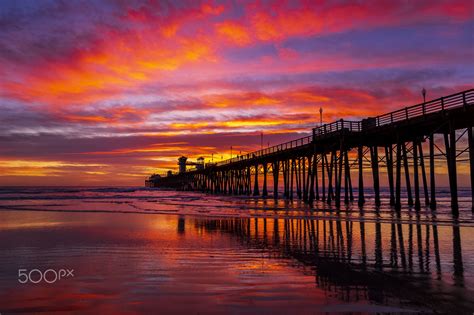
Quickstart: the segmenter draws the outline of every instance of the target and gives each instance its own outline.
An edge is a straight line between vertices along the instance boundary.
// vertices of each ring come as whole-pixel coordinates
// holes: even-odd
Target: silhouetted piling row
[[[458,215],[458,184],[457,163],[469,161],[471,191],[474,191],[474,151],[473,136],[474,114],[474,89],[448,96],[379,116],[358,121],[341,120],[315,128],[312,135],[242,156],[230,159],[202,169],[156,179],[151,186],[193,190],[210,193],[236,195],[268,196],[269,192],[267,185],[270,174],[273,178],[273,198],[299,199],[310,204],[317,200],[340,207],[342,198],[344,205],[354,201],[351,170],[356,169],[358,174],[358,189],[357,204],[362,207],[366,201],[363,189],[369,186],[364,182],[370,174],[374,196],[374,202],[377,207],[381,205],[380,183],[382,174],[386,175],[386,180],[389,191],[389,204],[399,211],[402,206],[402,192],[408,205],[420,210],[422,203],[436,210],[436,160],[445,157],[451,196],[451,203],[453,214]],[[423,144],[428,141],[428,155],[429,187]],[[466,148],[458,148],[458,144],[466,133],[468,138]],[[466,160],[460,157],[467,152],[469,156]],[[261,195],[258,179],[262,179]]]

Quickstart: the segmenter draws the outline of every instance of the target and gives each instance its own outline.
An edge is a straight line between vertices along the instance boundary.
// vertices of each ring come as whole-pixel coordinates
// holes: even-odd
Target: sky
[[[142,185],[147,175],[177,168],[177,158],[183,154],[193,160],[200,156],[218,161],[229,157],[231,145],[234,155],[260,149],[262,132],[264,147],[304,136],[319,122],[319,108],[323,108],[323,121],[329,122],[339,119],[360,119],[422,102],[421,89],[425,88],[430,99],[472,88],[474,81],[474,3],[468,0],[431,1],[202,1],[50,1],[2,0],[0,4],[0,185]]]

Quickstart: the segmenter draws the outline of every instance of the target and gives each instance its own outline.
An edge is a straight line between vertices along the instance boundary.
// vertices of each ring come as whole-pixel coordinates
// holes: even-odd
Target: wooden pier
[[[167,176],[151,176],[146,182],[147,186],[201,191],[208,193],[231,195],[248,195],[290,199],[297,198],[311,204],[317,199],[339,207],[342,201],[346,204],[355,201],[351,170],[357,169],[358,183],[357,204],[362,207],[365,203],[364,188],[369,186],[364,181],[364,172],[370,173],[376,206],[381,206],[380,179],[385,173],[390,195],[389,202],[397,211],[402,208],[402,192],[408,205],[420,210],[422,203],[436,210],[436,166],[440,158],[445,160],[451,197],[452,215],[457,215],[459,210],[458,193],[458,163],[466,161],[469,165],[471,191],[474,196],[474,142],[473,137],[474,115],[474,88],[454,94],[360,121],[341,120],[314,128],[311,135],[285,143],[226,160],[198,170],[192,170]],[[268,181],[273,179],[272,192],[268,188]],[[278,191],[282,180],[283,192]]]

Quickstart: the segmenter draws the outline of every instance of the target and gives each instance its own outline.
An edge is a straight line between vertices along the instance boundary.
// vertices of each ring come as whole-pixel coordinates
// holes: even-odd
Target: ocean
[[[180,313],[236,313],[240,314],[263,313],[275,314],[361,312],[414,312],[473,313],[474,306],[474,220],[469,189],[460,189],[460,218],[452,218],[449,203],[449,191],[441,188],[438,192],[438,208],[435,212],[424,206],[419,212],[405,206],[399,214],[388,206],[387,190],[382,190],[382,207],[376,210],[370,190],[366,191],[367,204],[360,210],[356,201],[338,210],[321,202],[309,206],[301,202],[257,198],[246,196],[224,196],[134,187],[0,187],[0,313],[89,313],[93,314]]]

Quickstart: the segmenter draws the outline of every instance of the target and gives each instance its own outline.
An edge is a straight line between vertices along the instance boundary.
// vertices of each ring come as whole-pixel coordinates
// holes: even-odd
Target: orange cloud
[[[30,98],[55,104],[60,104],[100,100],[104,98],[104,93],[114,95],[125,89],[136,87],[153,77],[160,76],[164,72],[174,71],[185,64],[195,62],[203,58],[211,58],[211,49],[203,39],[181,39],[176,47],[162,47],[159,42],[149,43],[139,37],[131,36],[127,38],[119,38],[106,44],[108,47],[96,54],[85,53],[76,61],[76,65],[73,69],[68,65],[50,65],[50,70],[55,67],[54,76],[39,77],[35,75],[26,79],[26,84],[9,86],[21,90],[17,92]]]
[[[254,106],[276,105],[281,101],[275,98],[270,95],[258,92],[248,92],[244,93],[221,95],[217,94],[213,95],[208,95],[203,97],[204,104],[207,106],[223,108],[229,107]]]
[[[28,160],[13,160],[2,159],[0,162],[0,170],[1,176],[32,176],[36,177],[51,176],[61,176],[68,169],[100,168],[106,166],[105,164],[68,162],[60,161],[50,161]]]
[[[225,6],[223,5],[213,5],[210,3],[203,3],[201,6],[201,10],[204,14],[215,15],[219,15],[223,13],[225,9]]]
[[[228,40],[240,46],[248,45],[251,41],[250,36],[246,28],[237,23],[228,21],[221,23],[217,24],[216,28],[218,33],[219,34]]]
[[[118,31],[105,28],[96,31],[102,34],[101,40],[94,43],[94,49],[78,50],[67,60],[53,61],[41,65],[21,74],[21,81],[5,81],[7,94],[25,100],[33,100],[51,104],[63,105],[97,101],[119,95],[124,91],[136,88],[145,83],[155,80],[160,80],[169,73],[174,71],[186,65],[202,61],[213,62],[215,57],[211,41],[203,35],[178,35],[179,23],[185,23],[184,17],[174,20],[166,21],[159,25],[150,24],[137,31],[131,29]],[[222,9],[213,9],[208,5],[202,7],[202,11],[195,12],[193,17],[197,19],[203,18],[207,14],[217,14]],[[128,16],[134,21],[146,19],[142,13],[135,12]]]
[[[150,145],[145,147],[135,148],[130,148],[120,149],[108,151],[99,151],[89,152],[83,153],[89,155],[116,155],[120,154],[141,153],[156,153],[173,152],[181,150],[184,146],[189,146],[189,143],[185,142],[177,142],[173,143],[158,143]]]

